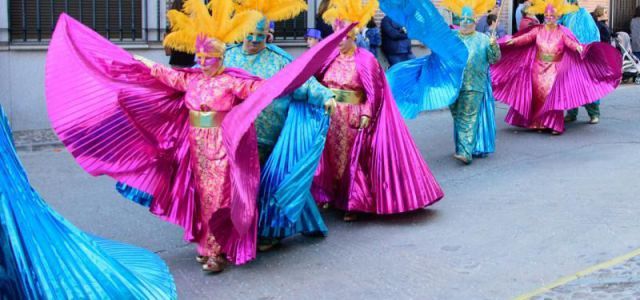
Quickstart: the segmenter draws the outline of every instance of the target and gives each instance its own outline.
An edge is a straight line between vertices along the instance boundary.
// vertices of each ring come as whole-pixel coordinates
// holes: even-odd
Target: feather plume
[[[530,12],[537,14],[544,14],[547,8],[550,4],[556,11],[557,15],[562,15],[576,11],[580,8],[579,7],[568,3],[563,0],[534,0],[533,4],[529,9]]]
[[[182,11],[176,10],[170,10],[167,14],[171,26],[172,32],[165,37],[163,44],[168,47],[176,50],[191,53],[195,53],[195,42],[198,35],[203,34],[210,38],[216,39],[224,43],[229,43],[239,41],[247,34],[253,30],[262,17],[258,12],[250,10],[236,11],[236,6],[233,0],[211,0],[208,5],[205,5],[202,0],[188,0],[184,2]]]
[[[237,0],[238,7],[240,11],[245,10],[254,10],[260,12],[264,17],[270,21],[280,21],[292,19],[294,18],[302,12],[307,10],[307,5],[305,1],[301,0]]]
[[[468,7],[472,9],[475,16],[486,14],[490,10],[496,5],[496,0],[443,0],[442,5],[455,14],[461,16],[464,7]]]
[[[362,0],[331,0],[330,7],[322,16],[325,22],[332,25],[336,20],[340,20],[358,24],[358,28],[363,28],[375,14],[379,6],[378,0],[368,0],[365,5]]]

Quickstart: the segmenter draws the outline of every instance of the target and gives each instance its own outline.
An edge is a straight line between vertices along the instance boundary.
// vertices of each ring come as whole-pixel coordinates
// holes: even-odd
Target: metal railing
[[[8,0],[9,8],[9,38],[11,43],[41,43],[49,40],[59,17],[63,11],[112,41],[129,42],[161,41],[164,30],[160,23],[160,9],[156,10],[157,15],[156,22],[157,34],[149,35],[149,17],[146,13],[149,6],[149,1],[156,1],[155,7],[160,7],[160,0]]]

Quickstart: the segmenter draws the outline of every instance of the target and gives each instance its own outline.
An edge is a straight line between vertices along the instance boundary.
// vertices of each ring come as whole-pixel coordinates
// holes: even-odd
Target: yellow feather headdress
[[[235,0],[239,11],[252,10],[259,12],[267,19],[267,23],[270,21],[280,21],[292,19],[299,15],[302,12],[307,10],[307,3],[302,0]]]
[[[532,6],[527,10],[530,12],[536,14],[544,14],[549,6],[553,7],[556,11],[556,15],[560,16],[569,13],[576,11],[580,8],[579,7],[566,2],[565,0],[534,0]]]
[[[224,52],[225,47],[224,43],[231,43],[241,41],[247,33],[251,32],[262,17],[259,12],[248,10],[240,12],[236,11],[233,0],[211,0],[208,5],[205,5],[202,0],[188,0],[184,2],[182,11],[174,10],[170,10],[167,14],[171,27],[171,33],[166,36],[163,42],[164,46],[180,51],[191,53],[196,53],[196,38],[203,35],[216,41],[213,42],[216,52]]]
[[[322,16],[325,22],[329,24],[333,24],[337,21],[353,23],[358,22],[357,28],[361,29],[365,27],[375,14],[379,6],[378,0],[335,0],[331,0],[329,8]],[[366,4],[362,2],[365,1]]]
[[[496,0],[443,0],[442,3],[443,6],[458,16],[463,17],[476,17],[485,14],[490,10],[496,6]],[[468,15],[473,13],[473,16]]]

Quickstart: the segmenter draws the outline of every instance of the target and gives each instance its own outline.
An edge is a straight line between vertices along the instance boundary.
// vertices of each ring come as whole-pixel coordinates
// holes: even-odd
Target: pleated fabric
[[[131,55],[67,15],[61,14],[50,44],[47,56],[45,78],[48,114],[55,132],[82,168],[93,176],[107,175],[119,181],[118,190],[138,203],[150,206],[150,211],[161,218],[184,228],[184,238],[189,241],[199,240],[206,224],[198,218],[196,190],[188,139],[188,112],[183,99],[184,93],[171,89],[150,75],[150,69],[133,59]],[[231,218],[235,234],[242,235],[257,224],[257,208],[254,197],[249,198],[236,196],[230,203],[243,207],[242,218],[237,217]],[[251,169],[255,183],[260,179],[257,158],[255,131],[247,130],[240,143],[247,153],[242,157]],[[222,245],[231,261],[238,264],[243,263],[255,257],[255,247],[250,245],[241,250],[231,245]],[[258,79],[240,70],[228,68],[224,72],[234,77]],[[253,191],[253,196],[258,194],[257,185]],[[230,229],[226,227],[211,232]]]
[[[478,116],[478,127],[476,133],[476,144],[473,151],[474,156],[482,157],[495,152],[496,144],[496,133],[495,110],[495,101],[490,81],[487,81],[487,86],[485,90],[483,99],[480,105]]]
[[[622,60],[621,55],[613,46],[600,42],[592,43],[584,46],[584,50],[582,55],[572,51],[566,51],[559,63],[558,72],[550,92],[543,107],[535,117],[532,112],[532,73],[533,65],[537,55],[537,47],[535,43],[525,46],[507,45],[508,36],[499,42],[502,54],[502,59],[491,67],[492,84],[495,98],[511,107],[507,120],[516,125],[521,122],[527,123],[535,119],[545,120],[545,126],[552,126],[562,132],[563,122],[555,117],[557,113],[597,101],[613,91],[619,84],[622,77]],[[538,25],[517,33],[514,38],[533,30],[539,30],[543,25]],[[572,33],[565,26],[560,26],[561,30],[572,39],[576,40]]]
[[[298,233],[317,234],[326,235],[328,230],[319,211],[311,192],[311,184],[326,141],[326,136],[329,126],[329,117],[322,108],[312,106],[305,103],[294,101],[290,103],[287,119],[278,141],[269,159],[262,170],[260,200],[259,236],[265,238],[284,238]]]
[[[89,235],[78,229],[49,207],[30,185],[26,174],[17,156],[11,137],[11,132],[4,112],[0,106],[0,233],[2,257],[0,259],[5,267],[0,273],[0,279],[4,276],[9,284],[0,286],[0,295],[9,299],[177,299],[175,284],[166,264],[156,255],[144,249]]]
[[[346,205],[337,205],[351,211],[379,214],[393,214],[417,210],[439,201],[444,195],[440,187],[417,148],[397,107],[384,73],[375,57],[368,50],[356,49],[355,54],[356,69],[362,83],[367,99],[371,104],[373,114],[370,126],[366,130],[359,131],[352,147],[349,164],[348,191],[340,191],[337,196],[333,193],[332,176],[322,160],[317,171],[312,191],[317,202],[331,202],[335,203],[346,202]],[[317,76],[321,82],[325,71],[330,67],[331,59]],[[332,56],[334,59],[340,54],[336,51]]]
[[[411,119],[416,117],[422,111],[445,108],[455,102],[462,84],[463,74],[469,54],[464,44],[455,32],[451,30],[440,13],[431,1],[409,0],[381,0],[380,5],[385,14],[406,28],[410,37],[419,40],[432,51],[429,55],[397,64],[387,71],[387,79],[397,105],[403,117]]]
[[[600,33],[595,21],[589,12],[584,8],[580,8],[578,11],[566,14],[560,19],[558,23],[566,27],[574,34],[578,41],[582,44],[587,44],[595,42],[600,42]]]

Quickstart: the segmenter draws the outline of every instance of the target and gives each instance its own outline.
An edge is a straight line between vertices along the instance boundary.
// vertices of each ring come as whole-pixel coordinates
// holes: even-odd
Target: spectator
[[[486,34],[491,36],[495,30],[497,38],[501,38],[507,34],[506,31],[502,25],[498,24],[497,19],[497,15],[493,14],[489,14],[491,15],[488,15],[486,20],[487,26],[484,32]]]
[[[382,21],[381,25],[382,49],[391,67],[392,66],[397,63],[415,58],[411,50],[411,41],[408,37],[406,29],[394,22],[387,16],[385,16]]]
[[[307,44],[308,48],[310,48],[316,45],[322,38],[321,33],[320,31],[316,29],[310,28],[305,35],[305,37]]]
[[[631,32],[632,46],[632,50],[635,56],[639,58],[640,58],[640,6],[636,7],[634,18],[631,21]]]
[[[165,54],[170,56],[169,63],[172,67],[177,68],[189,68],[195,66],[195,55],[184,52],[173,50],[165,46]],[[182,10],[183,4],[183,0],[174,0],[171,5],[171,9],[178,10]],[[166,34],[169,34],[172,30],[168,29]]]
[[[536,14],[529,13],[529,7],[532,5],[528,2],[521,11],[522,17],[522,18],[519,24],[519,30],[525,30],[530,27],[533,26],[538,25],[541,23],[540,22],[535,15]]]
[[[519,4],[516,10],[515,16],[517,29],[519,32],[521,29],[520,25],[524,16],[524,14],[522,12],[526,5],[526,7],[529,7],[531,5],[531,1],[529,0],[519,0]]]
[[[608,14],[607,9],[599,5],[598,5],[592,14],[600,32],[600,36],[601,42],[607,43],[611,43],[611,31],[608,25]]]
[[[369,42],[369,51],[374,54],[374,56],[378,57],[378,50],[379,48],[382,44],[382,40],[380,30],[377,26],[374,20],[370,20],[365,29],[364,34]]]
[[[316,15],[315,19],[316,27],[321,33],[321,38],[325,38],[333,33],[333,29],[332,26],[324,22],[322,16],[328,9],[330,4],[330,0],[322,0],[319,6],[317,15]]]
[[[497,15],[499,8],[498,4],[495,7],[488,11],[486,15],[484,15],[478,19],[476,29],[476,31],[485,33],[488,29],[489,25],[487,21],[489,15],[491,14],[495,14]]]

